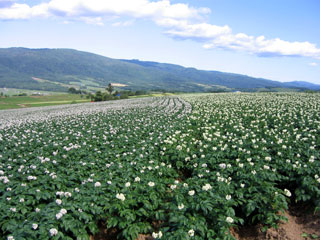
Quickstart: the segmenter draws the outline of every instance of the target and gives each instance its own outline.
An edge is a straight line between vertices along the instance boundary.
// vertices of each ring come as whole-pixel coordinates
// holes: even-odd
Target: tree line
[[[121,99],[126,99],[130,97],[128,96],[136,96],[143,95],[147,94],[147,91],[141,90],[134,91],[128,90],[118,91],[117,89],[115,92],[114,88],[110,82],[103,93],[103,91],[98,91],[94,94],[90,93],[86,96],[91,99],[91,101],[97,102],[101,101],[105,101]]]

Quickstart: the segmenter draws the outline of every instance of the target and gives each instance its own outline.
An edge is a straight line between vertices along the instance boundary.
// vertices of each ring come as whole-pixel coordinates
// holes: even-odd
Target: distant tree
[[[312,90],[306,90],[303,92],[308,93],[316,93],[316,91]]]
[[[114,96],[110,94],[106,93],[103,93],[102,97],[102,101],[105,101],[114,100]]]
[[[114,89],[111,83],[109,83],[106,89],[109,93],[111,95]]]
[[[97,102],[98,101],[102,101],[103,100],[102,96],[102,92],[101,91],[97,91],[94,97],[94,101]]]
[[[137,90],[135,93],[135,95],[144,95],[148,93],[144,90]]]
[[[68,90],[69,93],[76,94],[77,92],[77,91],[74,87],[70,87]]]
[[[91,101],[94,101],[94,94],[90,93],[89,93],[86,95],[86,99],[91,99]]]
[[[73,87],[70,87],[68,90],[69,93],[74,94],[86,94],[88,93],[84,90],[79,89],[79,90]]]
[[[135,92],[130,90],[124,90],[126,91],[122,91],[119,93],[127,95],[128,96],[135,96]]]

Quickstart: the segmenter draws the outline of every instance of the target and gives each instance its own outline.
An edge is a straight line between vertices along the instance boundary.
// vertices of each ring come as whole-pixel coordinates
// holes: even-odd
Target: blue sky
[[[199,69],[214,70],[237,73],[283,81],[301,80],[320,84],[320,0],[159,0],[4,0],[0,0],[0,47],[59,48],[71,48],[95,53],[113,58],[146,60],[173,63],[189,67],[195,67]]]

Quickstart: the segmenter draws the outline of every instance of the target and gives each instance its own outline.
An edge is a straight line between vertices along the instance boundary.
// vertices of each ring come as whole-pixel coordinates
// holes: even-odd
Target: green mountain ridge
[[[56,91],[65,91],[71,86],[92,90],[98,88],[105,88],[108,83],[116,83],[126,85],[121,89],[140,90],[159,90],[193,92],[215,91],[232,90],[253,90],[259,88],[306,88],[310,89],[310,83],[295,82],[289,84],[259,78],[255,78],[244,75],[212,71],[198,70],[194,68],[186,68],[178,65],[162,63],[134,60],[128,60],[114,59],[91,53],[70,49],[39,49],[17,48],[2,48],[0,51],[0,87]]]

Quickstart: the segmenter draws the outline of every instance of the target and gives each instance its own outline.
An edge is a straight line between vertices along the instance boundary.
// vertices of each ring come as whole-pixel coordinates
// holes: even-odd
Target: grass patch
[[[61,94],[59,95],[35,96],[23,96],[19,97],[17,96],[2,98],[0,98],[0,110],[9,109],[19,108],[34,107],[44,106],[59,105],[64,104],[79,103],[88,102],[91,100],[83,98],[82,99],[80,95],[70,94]]]
[[[68,94],[65,92],[54,92],[50,91],[32,90],[27,89],[9,88],[0,88],[0,94],[1,92],[5,95],[11,96],[13,95],[17,95],[23,93],[25,93],[29,95],[35,94],[52,95],[57,95]]]

